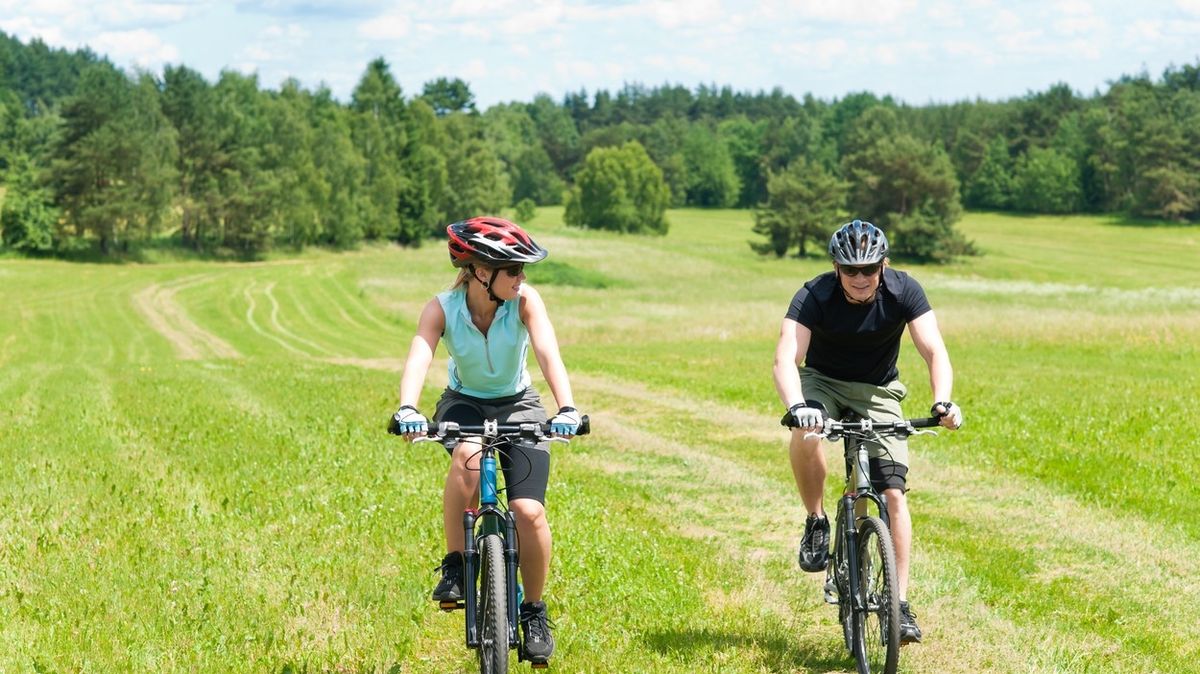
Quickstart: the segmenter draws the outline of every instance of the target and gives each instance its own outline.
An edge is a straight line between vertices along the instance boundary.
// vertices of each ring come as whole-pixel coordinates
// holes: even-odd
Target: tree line
[[[888,226],[898,254],[939,260],[971,251],[954,227],[963,207],[1032,213],[1119,213],[1138,218],[1196,222],[1200,212],[1200,67],[1170,67],[1161,77],[1121,76],[1104,91],[1082,96],[1063,84],[1015,99],[912,106],[864,92],[829,101],[783,92],[738,92],[727,86],[627,85],[618,91],[572,92],[558,101],[546,95],[478,110],[466,82],[445,78],[428,82],[418,95],[405,95],[383,58],[370,61],[347,102],[338,101],[325,86],[309,91],[290,79],[271,91],[253,76],[226,70],[213,83],[183,64],[129,75],[90,50],[54,50],[38,40],[25,44],[0,32],[0,241],[13,250],[54,253],[93,247],[116,254],[165,235],[188,248],[257,254],[277,246],[354,246],[367,239],[418,245],[455,219],[512,208],[525,215],[536,205],[565,204],[567,224],[664,233],[669,206],[755,208],[756,249],[768,254],[805,253],[822,243],[833,223],[853,214]]]

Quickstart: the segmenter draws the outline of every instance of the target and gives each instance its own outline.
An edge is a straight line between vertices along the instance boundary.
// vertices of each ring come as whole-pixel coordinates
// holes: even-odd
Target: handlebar
[[[871,435],[877,437],[897,436],[902,437],[918,434],[935,433],[932,431],[923,431],[917,430],[941,426],[941,417],[925,417],[908,419],[900,421],[878,421],[867,419],[848,421],[840,421],[826,417],[820,432],[811,434],[831,440],[835,440],[845,435],[862,436]],[[791,415],[787,414],[782,421],[783,425],[793,428]]]
[[[539,423],[535,422],[516,424],[500,424],[493,420],[485,420],[483,424],[466,425],[455,422],[441,422],[435,425],[431,424],[425,436],[417,438],[417,441],[426,440],[435,440],[440,441],[479,436],[490,438],[496,438],[504,436],[518,436],[535,442],[550,439],[566,440],[550,436],[550,422]],[[590,420],[588,415],[583,415],[575,436],[590,434]],[[394,422],[389,421],[389,433]]]

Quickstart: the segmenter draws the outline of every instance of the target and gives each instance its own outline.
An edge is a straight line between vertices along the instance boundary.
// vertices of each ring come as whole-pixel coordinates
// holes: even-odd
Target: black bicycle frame
[[[866,499],[875,504],[879,517],[890,530],[890,520],[888,516],[886,496],[873,490],[870,486],[868,453],[861,438],[844,437],[845,453],[846,485],[840,505],[845,518],[842,545],[846,546],[841,554],[847,561],[847,568],[852,608],[856,611],[866,610],[865,597],[855,590],[859,586],[858,523],[870,515],[865,509],[861,516],[857,511],[857,506],[860,500]],[[855,464],[857,464],[857,480],[855,481]]]

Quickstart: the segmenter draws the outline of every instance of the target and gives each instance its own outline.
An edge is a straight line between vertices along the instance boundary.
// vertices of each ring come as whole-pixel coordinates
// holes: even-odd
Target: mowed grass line
[[[441,546],[439,493],[447,459],[441,449],[409,446],[381,434],[382,418],[393,407],[397,370],[422,303],[452,280],[442,249],[377,249],[251,264],[177,264],[117,267],[4,260],[0,271],[18,299],[0,308],[1,394],[16,401],[0,417],[13,432],[0,437],[0,509],[14,514],[0,529],[0,641],[21,644],[0,656],[0,669],[207,671],[459,671],[473,660],[461,645],[461,615],[437,613],[427,600]],[[970,425],[959,433],[914,443],[914,504],[918,538],[912,593],[929,642],[903,651],[903,671],[1186,671],[1195,660],[1196,589],[1187,571],[1200,537],[1183,513],[1198,489],[1185,479],[1196,422],[1187,416],[1198,330],[1192,296],[1152,274],[1163,251],[1192,251],[1198,228],[1134,229],[1098,219],[1010,219],[970,217],[963,227],[989,255],[942,268],[909,268],[924,281],[945,328]],[[821,260],[771,260],[748,254],[750,215],[736,212],[675,211],[667,240],[568,230],[546,209],[534,229],[561,265],[548,280],[578,277],[596,285],[539,285],[555,319],[581,406],[596,418],[597,435],[557,450],[550,495],[557,554],[548,591],[560,638],[556,671],[847,671],[834,610],[820,602],[819,579],[794,568],[799,522],[770,376],[770,358],[782,313],[797,285],[829,265]],[[184,361],[134,312],[133,293],[194,274],[214,274],[212,282],[179,290],[174,299],[198,327],[232,345],[244,358]],[[325,364],[321,350],[291,352],[249,328],[244,290],[272,284],[278,326],[358,367]],[[923,367],[907,345],[902,360],[914,416],[927,407]],[[445,373],[440,355],[421,404],[431,408]],[[278,337],[264,293],[254,314],[265,331]],[[1081,263],[1052,264],[1056,240]],[[1196,270],[1177,269],[1177,284],[1198,286]],[[1021,244],[1036,229],[1042,247]]]

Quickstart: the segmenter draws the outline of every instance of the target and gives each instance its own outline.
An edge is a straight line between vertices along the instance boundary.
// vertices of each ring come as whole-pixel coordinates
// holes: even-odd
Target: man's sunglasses
[[[861,274],[868,276],[873,276],[879,272],[881,268],[882,264],[872,264],[861,266],[848,266],[838,265],[838,270],[850,278]]]

